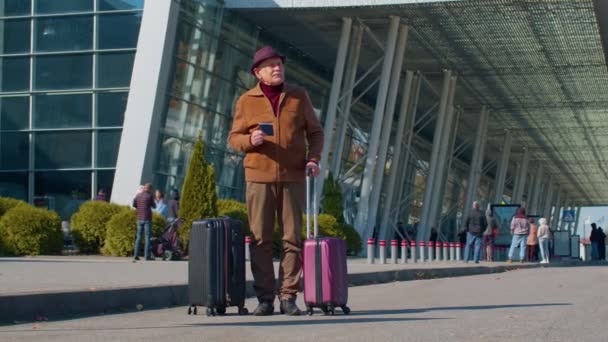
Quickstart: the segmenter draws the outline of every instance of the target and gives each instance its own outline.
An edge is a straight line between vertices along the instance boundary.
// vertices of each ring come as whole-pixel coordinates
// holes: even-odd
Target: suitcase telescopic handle
[[[318,237],[318,211],[316,199],[316,187],[314,183],[313,172],[312,168],[307,168],[306,171],[306,238],[309,239],[310,237],[311,215],[313,219],[314,238]],[[312,188],[312,195],[311,192],[311,186]],[[311,214],[311,208],[313,212]]]

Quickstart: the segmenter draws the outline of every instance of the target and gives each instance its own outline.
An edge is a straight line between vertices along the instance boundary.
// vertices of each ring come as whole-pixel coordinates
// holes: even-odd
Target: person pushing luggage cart
[[[305,170],[310,168],[312,177],[320,174],[319,165],[323,143],[323,129],[316,116],[309,96],[303,88],[284,83],[284,57],[269,46],[264,46],[254,54],[251,72],[259,81],[257,85],[242,95],[236,103],[232,128],[228,138],[229,145],[235,150],[245,153],[244,164],[246,183],[246,198],[249,222],[252,231],[251,258],[251,268],[254,279],[254,287],[259,303],[252,314],[260,316],[273,315],[276,294],[280,298],[280,312],[289,315],[300,315],[301,311],[295,303],[300,281],[302,244],[301,236],[303,207],[305,194]],[[275,217],[278,221],[282,242],[279,272],[279,290],[275,293],[275,277],[273,265],[273,236]]]

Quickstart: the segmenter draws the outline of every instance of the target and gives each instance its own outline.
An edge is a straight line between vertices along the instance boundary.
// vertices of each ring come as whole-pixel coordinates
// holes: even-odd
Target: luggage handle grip
[[[316,195],[317,191],[314,180],[312,176],[313,172],[312,168],[306,168],[306,237],[308,240],[311,236],[310,234],[311,218],[311,202],[313,213],[312,212],[313,220],[313,226],[314,238],[318,237],[318,211],[316,199],[317,197]],[[312,186],[312,199],[311,196],[311,184]]]

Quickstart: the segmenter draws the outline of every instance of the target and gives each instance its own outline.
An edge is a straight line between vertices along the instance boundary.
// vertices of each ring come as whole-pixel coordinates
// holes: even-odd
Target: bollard
[[[415,240],[412,240],[410,244],[411,254],[411,259],[410,259],[413,263],[417,262],[417,258],[416,255],[417,249],[416,245],[417,245]]]
[[[367,263],[370,264],[374,264],[374,257],[375,249],[374,251],[375,240],[372,238],[368,238],[367,243],[368,246],[367,251]]]
[[[407,248],[408,244],[407,240],[402,240],[401,245],[401,263],[407,263]]]
[[[425,262],[425,253],[426,245],[425,241],[420,241],[419,246],[420,262]]]
[[[443,261],[448,261],[449,259],[449,243],[447,242],[443,242]]]
[[[462,244],[459,242],[457,242],[456,245],[456,261],[461,261],[462,259],[461,257],[462,253]]]
[[[436,242],[435,245],[435,261],[439,262],[440,260],[441,262],[442,256],[441,258],[442,252],[442,242]]]
[[[452,242],[450,242],[450,261],[452,261],[456,260],[456,243]]]
[[[393,264],[397,264],[398,262],[398,241],[396,240],[391,240],[391,263]]]
[[[249,236],[245,236],[245,260],[248,261],[250,260],[250,251],[251,237]]]
[[[380,240],[379,243],[379,253],[380,263],[382,264],[386,264],[386,240]]]
[[[428,244],[428,261],[431,262],[434,260],[435,256],[435,244],[433,241],[429,241]]]

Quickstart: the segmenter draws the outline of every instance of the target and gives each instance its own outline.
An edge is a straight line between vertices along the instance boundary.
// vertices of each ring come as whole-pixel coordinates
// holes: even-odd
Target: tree
[[[217,199],[215,178],[215,174],[213,166],[208,164],[205,159],[204,150],[204,143],[202,139],[202,133],[200,130],[195,143],[182,190],[182,195],[180,203],[179,216],[185,220],[179,231],[180,238],[184,244],[185,250],[187,250],[191,225],[193,221],[217,216]]]

